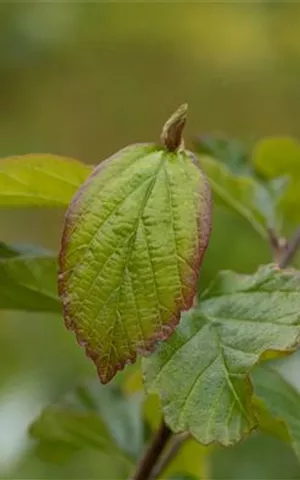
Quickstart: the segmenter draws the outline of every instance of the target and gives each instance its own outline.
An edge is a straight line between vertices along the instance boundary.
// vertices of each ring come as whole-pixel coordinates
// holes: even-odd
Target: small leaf
[[[40,248],[35,255],[33,247],[27,248],[28,253],[23,253],[22,250],[15,247],[8,246],[2,243],[0,246],[0,309],[5,309],[33,311],[48,312],[61,312],[61,307],[57,293],[56,279],[57,277],[57,257],[49,253],[41,253]]]
[[[229,138],[221,134],[213,135],[209,134],[198,137],[195,144],[195,148],[198,153],[202,155],[207,155],[215,158],[225,164],[232,173],[245,175],[252,174],[252,166],[248,159],[247,152],[242,143],[237,140]]]
[[[290,436],[287,429],[285,423],[281,419],[275,418],[270,413],[262,399],[254,396],[253,399],[253,404],[255,412],[255,415],[257,419],[259,429],[264,432],[272,435],[285,442],[290,442]],[[252,382],[253,380],[253,374],[252,376]]]
[[[278,436],[278,426],[279,422],[283,423],[286,427],[290,438],[286,438],[286,434],[282,427],[281,432],[284,436],[283,438],[290,441],[299,460],[300,460],[300,393],[282,377],[279,372],[265,366],[260,366],[253,371],[251,376],[254,384],[254,393],[273,419],[273,424],[269,421],[267,425],[263,422],[262,427],[267,431]]]
[[[146,387],[150,393],[159,393],[163,406],[166,421],[174,432],[189,431],[200,443],[207,444],[215,441],[226,446],[236,442],[251,431],[257,424],[252,405],[252,388],[248,373],[267,351],[292,352],[300,342],[300,274],[293,271],[281,271],[271,265],[260,268],[254,275],[239,275],[232,272],[221,272],[209,288],[200,297],[199,304],[191,311],[183,315],[180,324],[169,341],[160,345],[157,351],[148,359],[143,361]]]
[[[170,152],[154,145],[145,144],[127,147],[100,165],[92,174],[78,192],[67,213],[60,257],[59,291],[63,302],[66,325],[74,331],[80,344],[85,346],[87,355],[95,362],[102,382],[106,383],[127,364],[136,360],[137,354],[145,355],[153,350],[157,340],[169,337],[179,320],[181,311],[191,307],[196,289],[200,264],[208,243],[211,225],[211,199],[208,185],[201,171],[194,163],[190,153],[183,150]],[[180,143],[175,130],[171,145]]]
[[[298,142],[292,138],[288,137],[271,137],[262,140],[256,144],[253,154],[253,164],[259,173],[270,179],[278,179],[285,180],[285,188],[279,205],[285,216],[289,220],[293,222],[298,222],[300,218],[299,212],[300,194],[300,146]]]
[[[31,426],[29,432],[32,438],[38,441],[37,451],[45,460],[62,463],[66,461],[73,455],[84,449],[96,450],[113,458],[129,471],[133,465],[128,452],[132,452],[133,445],[136,445],[136,435],[141,436],[139,432],[142,426],[139,405],[134,399],[126,400],[115,387],[104,390],[99,383],[93,382],[82,386],[57,404],[46,408]],[[130,442],[124,443],[125,431],[130,434]],[[142,439],[138,449],[142,447]]]
[[[86,178],[90,171],[90,167],[78,161],[71,158],[47,154],[32,154],[28,155],[7,157],[0,160],[0,207],[46,206],[64,206],[68,205],[73,195]]]
[[[144,438],[144,426],[141,419],[142,415],[141,411],[142,407],[143,396],[142,391],[140,394],[130,395],[130,399],[121,394],[121,389],[113,385],[108,388],[104,388],[99,382],[89,383],[86,387],[81,387],[77,389],[77,396],[84,405],[92,407],[102,418],[114,439],[121,449],[133,458],[138,459],[143,448]],[[127,441],[130,437],[130,442]]]
[[[205,156],[200,156],[199,163],[207,175],[213,194],[214,201],[218,204],[224,207],[229,208],[237,213],[250,223],[255,230],[264,238],[268,238],[268,227],[275,228],[276,218],[273,199],[267,189],[253,178],[249,176],[241,176],[233,174],[228,167],[211,157]]]
[[[256,169],[267,177],[270,178],[281,177],[287,174],[293,174],[300,175],[300,145],[296,140],[290,137],[271,137],[260,140],[255,146],[253,154],[253,164]]]
[[[20,253],[17,249],[12,246],[8,245],[3,242],[0,242],[0,259],[14,257],[20,255]]]

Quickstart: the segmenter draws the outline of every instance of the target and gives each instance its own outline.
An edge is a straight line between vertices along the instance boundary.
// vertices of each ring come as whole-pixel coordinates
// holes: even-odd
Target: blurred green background
[[[186,140],[190,147],[195,136],[204,133],[222,132],[239,138],[249,146],[263,136],[285,134],[300,137],[300,3],[283,2],[115,3],[61,2],[11,3],[0,3],[0,156],[33,152],[48,152],[71,156],[89,163],[97,163],[127,144],[143,141],[157,141],[162,124],[181,102],[188,101],[190,108]],[[32,454],[32,446],[26,435],[26,428],[43,406],[56,399],[86,376],[96,377],[94,368],[77,346],[72,335],[65,330],[60,317],[1,311],[0,349],[0,478],[96,478],[100,467],[96,456],[72,461],[64,467],[56,467],[40,461]],[[262,435],[257,435],[230,450],[216,449],[210,468],[210,477],[218,479],[300,479],[300,469],[291,450],[279,442]],[[252,229],[232,214],[215,209],[213,235],[201,277],[204,286],[220,268],[229,268],[244,272],[253,271],[257,265],[270,260],[269,249]],[[63,215],[61,210],[0,211],[1,241],[35,243],[51,249],[58,249]],[[296,384],[300,384],[296,361],[292,358],[284,367]]]

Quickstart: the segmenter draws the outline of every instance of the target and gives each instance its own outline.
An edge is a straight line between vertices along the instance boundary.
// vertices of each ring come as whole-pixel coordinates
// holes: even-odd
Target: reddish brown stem
[[[148,446],[144,455],[138,464],[136,469],[132,477],[132,480],[148,480],[155,465],[170,438],[172,433],[168,426],[162,421],[161,425],[157,431],[154,435]]]

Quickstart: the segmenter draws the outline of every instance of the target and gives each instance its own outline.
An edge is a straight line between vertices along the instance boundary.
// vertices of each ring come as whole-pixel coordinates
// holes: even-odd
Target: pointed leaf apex
[[[172,152],[184,148],[184,144],[182,134],[185,125],[187,120],[188,104],[184,103],[175,111],[167,121],[164,126],[162,131],[161,138],[162,142],[166,149]]]

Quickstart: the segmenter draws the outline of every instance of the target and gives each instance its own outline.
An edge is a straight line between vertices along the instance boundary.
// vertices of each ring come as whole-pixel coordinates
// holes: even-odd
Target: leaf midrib
[[[116,306],[116,310],[118,313],[118,307],[122,289],[125,274],[133,252],[137,234],[138,228],[148,201],[154,188],[158,178],[166,159],[166,156],[162,150],[161,156],[162,156],[159,166],[148,187],[140,209],[139,214],[137,217],[131,240],[130,241],[130,247],[125,259],[123,271],[120,283],[119,292],[117,296]],[[125,327],[124,322],[120,321],[127,342],[128,354],[130,354],[130,338],[127,332]],[[112,341],[109,350],[107,365],[105,372],[105,377],[107,376],[108,368],[110,364],[112,349],[113,351],[113,344]],[[112,329],[114,330],[116,323],[120,320],[117,314]],[[155,282],[155,290],[157,295],[157,287]],[[98,315],[97,315],[94,320],[95,321]],[[155,275],[153,271],[154,279]],[[152,265],[152,259],[151,262]]]

